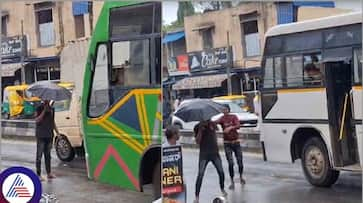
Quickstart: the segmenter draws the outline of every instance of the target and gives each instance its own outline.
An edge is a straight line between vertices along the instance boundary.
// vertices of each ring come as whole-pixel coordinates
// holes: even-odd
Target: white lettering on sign
[[[201,66],[202,68],[215,67],[220,65],[225,64],[228,62],[228,52],[226,48],[219,48],[221,49],[216,49],[212,52],[202,51],[201,54]]]
[[[22,39],[14,38],[6,38],[2,41],[1,46],[1,55],[4,57],[13,57],[17,56],[19,57],[22,53],[22,43],[23,43]]]
[[[176,153],[178,154],[173,154],[165,156],[163,156],[163,163],[172,162],[178,161],[181,157],[180,153]]]

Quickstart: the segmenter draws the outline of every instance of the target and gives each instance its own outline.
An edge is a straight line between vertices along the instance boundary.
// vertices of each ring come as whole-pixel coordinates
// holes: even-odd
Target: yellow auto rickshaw
[[[2,113],[7,119],[12,118],[32,118],[34,115],[37,105],[42,101],[37,97],[31,97],[27,95],[26,90],[28,87],[28,85],[16,85],[12,86],[8,86],[4,88],[3,98]]]

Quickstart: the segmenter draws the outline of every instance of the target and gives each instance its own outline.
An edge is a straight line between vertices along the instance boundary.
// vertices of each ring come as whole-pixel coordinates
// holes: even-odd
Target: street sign
[[[175,202],[186,203],[186,193],[184,185],[183,176],[182,150],[180,145],[175,146],[163,147],[162,166],[162,188],[163,202]]]

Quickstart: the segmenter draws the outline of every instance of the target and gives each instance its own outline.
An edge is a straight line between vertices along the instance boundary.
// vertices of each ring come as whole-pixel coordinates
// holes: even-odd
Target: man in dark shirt
[[[53,138],[54,134],[53,131],[54,129],[58,135],[58,131],[55,124],[54,115],[54,110],[47,99],[43,104],[38,107],[36,113],[36,138],[37,142],[36,165],[36,170],[37,174],[43,182],[44,178],[41,175],[41,161],[42,155],[44,152],[45,164],[48,179],[52,179],[56,177],[51,173],[51,151]]]
[[[216,123],[221,125],[223,129],[224,145],[225,152],[229,167],[229,172],[231,180],[231,184],[228,189],[234,189],[234,168],[233,153],[234,153],[237,160],[239,171],[241,184],[245,184],[245,181],[242,176],[243,172],[243,159],[242,152],[239,139],[239,135],[237,131],[240,127],[240,123],[238,117],[234,115],[230,114],[230,109],[229,105],[225,105],[224,114],[220,119],[216,121]]]
[[[199,195],[202,182],[205,171],[207,164],[211,161],[215,167],[219,176],[219,180],[220,188],[224,196],[228,195],[227,194],[224,189],[224,175],[221,158],[220,157],[217,142],[216,129],[216,125],[211,121],[202,121],[194,127],[194,131],[196,136],[196,141],[199,145],[200,150],[199,155],[199,164],[197,180],[196,179],[195,203],[199,203]]]

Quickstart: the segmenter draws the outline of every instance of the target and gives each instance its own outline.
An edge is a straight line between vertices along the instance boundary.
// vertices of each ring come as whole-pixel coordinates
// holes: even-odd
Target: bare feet
[[[221,191],[223,196],[226,197],[227,197],[228,194],[227,193],[223,188],[222,191]]]
[[[41,182],[45,181],[45,178],[41,175],[38,176]]]
[[[234,190],[235,188],[234,182],[233,181],[229,187],[230,190]]]
[[[57,177],[54,175],[55,174],[49,173],[47,177],[49,179],[53,179]]]
[[[246,184],[246,182],[241,175],[240,180],[242,185]]]

